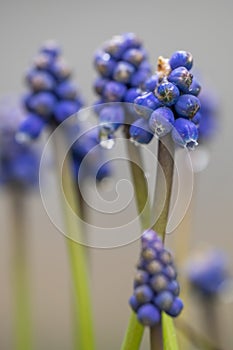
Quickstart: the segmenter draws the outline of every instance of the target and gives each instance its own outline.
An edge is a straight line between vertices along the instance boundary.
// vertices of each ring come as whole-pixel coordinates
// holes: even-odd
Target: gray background
[[[216,92],[220,99],[219,132],[209,147],[211,156],[208,168],[197,177],[191,235],[191,249],[205,245],[217,246],[224,249],[229,257],[230,270],[233,266],[232,253],[232,181],[233,175],[232,152],[232,7],[232,1],[153,1],[84,1],[1,1],[0,22],[1,63],[0,68],[0,95],[24,92],[23,73],[44,40],[54,38],[62,44],[65,56],[75,72],[75,77],[85,97],[89,104],[95,101],[91,86],[95,73],[92,64],[92,56],[95,49],[112,35],[128,31],[136,32],[143,40],[150,55],[151,62],[155,64],[158,55],[168,56],[177,49],[184,49],[192,52],[196,65],[206,85]],[[59,234],[49,220],[37,195],[32,193],[27,200],[28,216],[28,239],[36,345],[36,349],[71,349],[71,318],[69,294],[70,288],[69,272],[63,236]],[[137,242],[120,248],[108,250],[90,249],[92,272],[92,293],[94,298],[98,340],[98,349],[118,349],[126,325],[129,312],[127,300],[131,292],[133,269],[138,253]],[[11,312],[12,307],[9,268],[10,254],[8,197],[6,193],[1,193],[0,275],[1,294],[0,301],[0,347],[5,350],[12,349],[11,336],[12,317]],[[224,330],[225,350],[233,347],[227,329],[233,309],[231,303],[226,306],[222,305],[219,312]],[[178,232],[167,240],[172,245],[183,244]]]

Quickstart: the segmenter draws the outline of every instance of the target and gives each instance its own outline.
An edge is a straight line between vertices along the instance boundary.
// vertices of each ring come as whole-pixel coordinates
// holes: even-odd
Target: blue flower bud
[[[175,105],[175,109],[178,115],[185,118],[193,118],[195,115],[199,110],[201,106],[199,99],[195,96],[188,94],[183,94],[185,95],[181,95]]]
[[[172,131],[172,137],[175,143],[182,147],[185,147],[192,150],[193,149],[198,145],[198,130],[196,125],[187,119],[182,118],[178,118],[174,123],[174,127]]]
[[[51,64],[50,69],[50,73],[60,82],[64,80],[69,78],[71,75],[71,70],[69,66],[67,64],[63,59],[57,59]]]
[[[125,114],[123,109],[122,106],[118,105],[107,105],[100,111],[99,116],[100,127],[108,130],[112,132],[116,130],[118,127],[124,123]]]
[[[52,40],[45,42],[42,46],[40,50],[40,52],[44,53],[52,57],[53,58],[55,58],[61,54],[61,49],[59,44]]]
[[[166,310],[166,313],[171,316],[173,317],[177,317],[179,315],[183,308],[183,303],[181,299],[176,297],[173,302],[170,308],[168,309],[170,310]]]
[[[94,59],[94,63],[97,70],[102,76],[107,78],[111,76],[115,67],[116,63],[116,61],[112,59],[110,55],[107,53],[103,51],[98,51],[100,52],[97,52]]]
[[[167,82],[161,82],[163,83],[159,84],[155,92],[155,94],[159,100],[161,102],[165,105],[167,106],[171,106],[176,103],[180,94],[179,89],[173,83]]]
[[[44,90],[51,90],[53,89],[55,85],[55,81],[54,79],[49,73],[41,71],[38,71],[34,69],[33,69],[29,71],[26,76],[26,80],[29,86],[33,91],[38,92]]]
[[[163,272],[165,276],[166,276],[170,279],[175,279],[177,277],[177,273],[174,267],[170,265],[169,265],[167,266],[163,269]]]
[[[152,140],[153,136],[153,135],[149,129],[147,121],[144,119],[140,118],[131,124],[129,131],[130,135],[132,140],[138,142],[138,143],[147,144]]]
[[[153,248],[148,247],[144,249],[143,249],[141,253],[142,258],[147,262],[148,262],[155,259],[157,255],[157,254]]]
[[[156,275],[150,280],[150,284],[153,290],[158,293],[161,291],[166,290],[168,286],[168,278],[161,273],[157,275]]]
[[[36,94],[31,96],[29,104],[30,105],[30,109],[35,113],[44,117],[50,117],[52,114],[57,100],[53,94],[48,92],[40,92]]]
[[[148,116],[156,109],[162,105],[162,104],[158,99],[152,92],[148,92],[150,93],[145,93],[142,95],[137,97],[134,102],[135,104],[135,109],[137,112],[137,113],[147,117]]]
[[[72,82],[67,80],[58,85],[56,89],[56,93],[57,95],[60,99],[73,100],[77,97],[77,88],[76,84]]]
[[[193,62],[193,58],[191,54],[191,53],[184,51],[177,51],[173,53],[169,61],[169,63],[171,67],[171,69],[174,69],[178,67],[182,66],[189,70],[192,68]]]
[[[108,79],[100,77],[101,78],[97,78],[94,83],[93,87],[94,87],[96,93],[101,96],[102,94],[103,96],[103,92],[106,85],[109,81]]]
[[[136,295],[132,295],[129,300],[129,303],[132,309],[133,309],[136,313],[139,307],[140,307],[140,303],[138,302],[136,297],[134,296]]]
[[[128,32],[130,33],[124,33],[123,36],[122,36],[126,44],[127,48],[137,48],[141,47],[142,43],[141,39],[134,33]]]
[[[134,280],[135,287],[136,286],[144,284],[147,284],[149,280],[149,275],[146,271],[142,270],[137,270]]]
[[[159,254],[159,258],[162,263],[168,265],[166,264],[171,264],[173,260],[171,253],[167,250],[164,250]]]
[[[130,80],[135,70],[135,69],[132,64],[122,61],[120,61],[116,66],[113,72],[113,78],[117,81],[121,83],[129,83]]]
[[[159,137],[165,136],[167,134],[172,130],[174,122],[174,115],[170,108],[165,107],[161,107],[157,109],[151,114],[149,121],[149,126],[152,131]]]
[[[28,139],[34,139],[38,138],[44,128],[46,124],[45,120],[44,120],[35,114],[29,114],[26,119],[22,122],[21,123],[18,131],[16,135],[17,140],[22,142],[27,140]]]
[[[57,103],[55,108],[54,111],[54,116],[57,122],[61,123],[66,119],[79,111],[79,106],[75,101],[63,100],[61,102]]]
[[[153,297],[153,292],[149,286],[145,284],[143,285],[141,285],[135,288],[134,293],[135,296],[137,301],[140,303],[146,303],[151,301]]]
[[[202,119],[202,115],[200,111],[198,111],[192,119],[192,121],[195,125],[199,126],[200,123]]]
[[[121,83],[113,81],[110,81],[110,82],[106,84],[104,91],[104,97],[106,100],[106,102],[121,102],[127,90],[125,85]]]
[[[201,86],[198,81],[194,78],[193,77],[192,82],[189,88],[188,93],[194,95],[194,96],[198,96],[201,90]]]
[[[104,51],[111,55],[114,59],[120,59],[124,52],[127,48],[127,44],[124,37],[120,35],[116,35],[118,36],[115,36],[110,40],[105,43],[104,47]]]
[[[134,49],[130,49],[125,52],[122,58],[127,62],[131,63],[132,64],[137,67],[139,66],[146,57],[146,54],[144,50],[140,49],[132,48]]]
[[[180,292],[180,288],[179,283],[175,280],[173,280],[169,282],[168,287],[168,291],[170,291],[174,296],[178,296]]]
[[[152,75],[149,79],[146,80],[145,85],[145,90],[149,91],[154,92],[154,91],[158,85],[159,83],[159,77],[156,73],[156,75]]]
[[[174,297],[172,293],[168,291],[163,291],[158,294],[157,294],[153,300],[154,303],[160,310],[167,311],[170,309],[173,303],[174,299]]]
[[[44,70],[49,71],[51,66],[54,61],[54,59],[51,55],[43,53],[39,53],[34,59],[34,64],[35,68],[36,68],[40,70]],[[34,70],[34,67],[33,68]]]
[[[137,316],[140,323],[141,323],[145,326],[153,327],[155,325],[160,322],[161,316],[161,315],[158,309],[158,308],[151,304],[147,304],[140,307],[137,312]]]
[[[162,265],[159,261],[155,260],[153,261],[149,262],[151,263],[146,264],[145,268],[147,272],[153,275],[155,275],[161,272],[162,272]]]
[[[130,103],[134,103],[135,99],[139,96],[141,95],[141,90],[138,88],[130,88],[132,89],[128,89],[127,93],[125,94],[124,101]]]
[[[171,71],[170,75],[168,77],[168,81],[173,83],[174,84],[183,92],[187,93],[192,83],[193,75],[184,67],[179,67]]]
[[[147,70],[143,69],[138,69],[132,76],[130,82],[131,86],[134,87],[141,87],[147,78],[148,78],[149,74]]]

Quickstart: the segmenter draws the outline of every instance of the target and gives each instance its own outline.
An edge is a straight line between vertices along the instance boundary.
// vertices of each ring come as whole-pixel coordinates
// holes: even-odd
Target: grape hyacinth
[[[103,148],[99,146],[99,133],[97,127],[93,127],[87,130],[82,130],[82,127],[78,130],[72,131],[77,133],[77,140],[72,146],[71,153],[72,151],[72,157],[74,161],[74,167],[75,179],[81,181],[85,180],[89,177],[95,177],[98,182],[102,181],[104,178],[109,177],[111,173],[111,169],[110,164],[106,161]]]
[[[194,289],[204,296],[210,297],[211,296],[217,296],[221,290],[225,283],[229,278],[227,270],[227,261],[225,256],[223,252],[218,251],[214,250],[211,250],[198,255],[189,261],[187,272],[189,280]]]
[[[198,96],[201,89],[200,85],[193,75],[190,71],[193,64],[193,59],[191,54],[185,51],[176,51],[169,60],[162,57],[158,58],[157,70],[156,74],[150,77],[145,83],[144,88],[147,91],[135,98],[135,109],[142,119],[146,120],[149,130],[146,129],[148,136],[144,143],[149,143],[152,138],[151,133],[160,138],[170,133],[176,145],[190,149],[194,149],[198,144],[198,128],[200,123],[201,117],[199,113],[201,106]],[[135,137],[135,125],[138,127],[138,134],[143,132],[141,126],[137,126],[138,120],[130,127],[130,133],[133,140],[138,141],[139,136]]]
[[[94,59],[94,65],[99,75],[94,84],[94,90],[99,95],[99,99],[95,104],[95,110],[99,117],[100,125],[100,134],[101,140],[110,140],[111,145],[116,130],[124,123],[130,123],[135,120],[136,114],[131,104],[134,102],[135,98],[141,94],[141,89],[145,81],[149,76],[151,72],[150,65],[148,61],[147,54],[140,39],[134,33],[126,33],[122,35],[115,36],[104,44],[102,48],[96,52]],[[108,142],[103,142],[102,146],[108,146]],[[125,101],[125,104],[120,103]]]
[[[137,315],[139,322],[146,326],[152,327],[160,322],[162,310],[171,316],[175,317],[179,315],[183,307],[183,303],[179,297],[179,285],[176,279],[177,273],[173,263],[173,259],[170,252],[164,248],[162,241],[155,231],[149,229],[144,232],[141,238],[142,248],[140,259],[137,266],[137,270],[134,282],[134,292],[129,301],[131,307]]]
[[[18,144],[15,139],[16,134],[19,126],[25,118],[25,114],[20,105],[20,101],[16,100],[10,96],[0,101],[0,184],[5,185],[16,185],[25,188],[33,187],[38,184],[38,179],[40,159],[39,149],[36,145],[32,147],[26,144]]]
[[[27,117],[20,127],[17,137],[20,141],[35,139],[38,137],[46,125],[49,125],[55,127],[61,123],[67,118],[78,111],[83,105],[82,99],[75,84],[71,79],[72,73],[69,67],[61,55],[61,49],[59,45],[52,41],[48,41],[41,47],[37,56],[35,57],[33,65],[29,69],[26,74],[26,82],[29,88],[29,92],[23,99],[23,104],[28,114]]]

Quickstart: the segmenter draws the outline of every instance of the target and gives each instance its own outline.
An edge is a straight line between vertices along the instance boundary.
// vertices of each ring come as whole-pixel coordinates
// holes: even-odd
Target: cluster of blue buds
[[[124,123],[131,123],[135,118],[135,112],[132,106],[115,102],[124,102],[130,104],[134,102],[135,98],[141,94],[141,89],[146,79],[151,75],[151,69],[145,49],[143,48],[141,40],[133,33],[126,33],[122,35],[115,36],[104,44],[103,48],[97,51],[94,58],[94,65],[99,75],[94,84],[94,89],[100,98],[95,104],[95,110],[99,117],[100,125],[100,133],[103,140],[113,139],[115,131]],[[107,103],[109,105],[103,105]]]
[[[0,185],[16,185],[24,188],[37,185],[38,183],[40,158],[40,154],[38,146],[31,147],[27,144],[18,144],[15,139],[18,128],[20,124],[25,118],[25,113],[20,107],[20,103],[9,97],[0,100]]]
[[[139,143],[149,143],[155,133],[158,137],[162,137],[171,132],[174,142],[180,146],[193,150],[198,143],[198,128],[201,118],[200,108],[201,106],[198,96],[201,89],[200,85],[193,75],[190,71],[193,64],[193,59],[191,53],[184,51],[176,51],[169,60],[162,57],[158,58],[157,70],[156,74],[151,76],[145,83],[144,87],[146,91],[140,96],[135,99],[135,109],[142,117],[133,123],[130,130],[131,138]]]
[[[134,282],[134,292],[129,301],[132,308],[137,314],[138,321],[146,326],[152,327],[160,321],[162,311],[173,317],[178,316],[183,308],[183,304],[181,300],[178,296],[180,290],[179,285],[176,279],[177,275],[172,256],[170,252],[164,248],[162,241],[155,231],[149,229],[144,232],[141,238],[142,246],[141,256],[137,266],[137,270]]]
[[[26,74],[26,81],[30,91],[23,99],[23,103],[28,113],[27,117],[21,125],[17,136],[19,140],[36,139],[40,134],[44,127],[49,124],[51,126],[55,127],[61,123],[67,118],[78,111],[83,105],[83,103],[78,91],[77,87],[71,79],[71,70],[62,57],[60,47],[54,41],[49,41],[42,46],[34,60],[33,64]]]
[[[83,130],[79,127],[77,131],[77,139],[73,145],[71,149],[72,157],[74,161],[74,167],[75,179],[78,181],[82,181],[90,177],[94,177],[99,182],[105,178],[111,176],[111,168],[109,162],[107,162],[105,157],[104,150],[100,147],[99,142],[99,132],[98,127],[93,127],[87,130]]]
[[[211,296],[217,296],[220,291],[221,291],[224,284],[229,278],[227,270],[227,261],[224,253],[215,250],[211,250],[206,252],[198,254],[195,258],[191,259],[188,265],[188,277],[190,282],[194,289],[204,296],[210,297]]]

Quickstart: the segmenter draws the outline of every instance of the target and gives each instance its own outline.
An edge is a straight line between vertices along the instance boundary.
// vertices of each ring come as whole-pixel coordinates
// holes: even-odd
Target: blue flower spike
[[[20,105],[20,101],[15,101],[11,96],[0,100],[0,185],[16,185],[25,188],[33,187],[38,185],[38,181],[40,158],[40,150],[38,145],[33,146],[26,143],[18,144],[15,137],[20,124],[26,121],[24,112]],[[31,129],[30,131],[35,137],[41,128],[41,122],[43,125],[43,121],[38,119],[31,122],[31,118],[35,118],[31,115],[30,120],[31,125],[26,127]]]
[[[216,250],[207,250],[209,251],[198,252],[200,253],[190,259],[188,263],[187,274],[190,282],[194,289],[199,292],[203,296],[210,297],[214,297],[218,296],[221,291],[223,286],[229,279],[229,275],[227,269],[227,261],[226,257],[224,253]]]
[[[176,279],[177,276],[173,261],[173,258],[170,252],[164,248],[162,241],[155,231],[148,229],[143,233],[141,238],[142,248],[140,259],[134,281],[134,294],[129,298],[129,303],[132,309],[137,315],[139,322],[145,326],[152,327],[160,322],[162,311],[173,317],[177,317],[183,309],[183,304],[179,297],[179,285]]]
[[[144,82],[143,91],[134,99],[135,109],[136,112],[147,121],[149,128],[153,134],[160,138],[171,133],[174,143],[179,146],[193,151],[198,144],[199,131],[198,130],[201,125],[205,125],[201,122],[205,117],[204,113],[201,113],[201,103],[198,96],[201,90],[200,84],[190,71],[193,65],[193,59],[191,53],[184,51],[177,51],[171,55],[170,60],[161,56],[158,58],[156,74],[153,75]],[[140,135],[136,134],[137,138],[140,139]],[[132,133],[131,137],[132,141],[134,137]],[[148,143],[147,138],[144,143]],[[142,137],[141,143],[144,142]]]
[[[133,33],[127,33],[115,36],[104,44],[102,48],[98,50],[94,57],[94,65],[99,76],[94,85],[95,92],[100,96],[101,103],[112,103],[112,108],[114,108],[114,102],[122,103],[123,113],[124,111],[123,119],[120,124],[116,118],[115,125],[118,125],[114,131],[109,129],[109,134],[105,133],[107,129],[103,130],[104,126],[101,120],[103,111],[102,108],[95,108],[95,111],[100,120],[100,136],[101,140],[114,140],[116,130],[125,122],[131,124],[138,118],[137,114],[132,105],[135,98],[141,95],[143,85],[149,77],[151,73],[151,70],[146,51],[143,47],[141,40]],[[117,117],[117,113],[113,113],[112,122],[114,124],[114,118]],[[144,135],[138,139],[145,139],[146,142],[147,140]],[[110,143],[101,142],[102,145],[109,145]]]
[[[22,102],[28,114],[28,118],[21,125],[16,139],[23,140],[28,140],[38,138],[46,125],[57,126],[70,116],[78,111],[83,106],[83,102],[76,85],[74,83],[71,79],[71,70],[63,59],[60,46],[55,41],[48,41],[40,48],[39,53],[36,57],[31,67],[26,74],[26,81],[29,88],[29,92]]]

